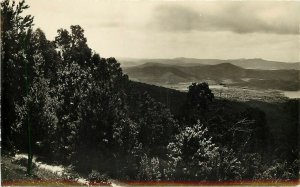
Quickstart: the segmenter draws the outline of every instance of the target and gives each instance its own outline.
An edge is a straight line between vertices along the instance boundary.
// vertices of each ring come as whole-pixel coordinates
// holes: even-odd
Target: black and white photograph
[[[231,0],[0,0],[1,12],[1,186],[110,186],[114,187],[133,186],[300,186],[300,45],[300,1],[268,0],[264,1],[252,0],[235,1]]]

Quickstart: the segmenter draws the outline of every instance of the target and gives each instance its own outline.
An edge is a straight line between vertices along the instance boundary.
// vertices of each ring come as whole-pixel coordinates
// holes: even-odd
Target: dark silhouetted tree
[[[204,82],[202,83],[191,83],[193,84],[189,86],[187,96],[191,106],[195,106],[198,109],[202,109],[206,110],[208,107],[208,103],[212,101],[214,99],[214,95],[209,88],[208,84]]]
[[[29,45],[30,34],[33,23],[33,17],[30,15],[23,16],[23,12],[30,7],[25,4],[24,0],[17,3],[15,1],[5,0],[1,2],[1,61],[2,65],[1,74],[1,81],[2,86],[1,91],[2,112],[1,123],[2,139],[1,143],[4,150],[10,149],[13,136],[12,131],[13,131],[12,127],[14,122],[15,122],[16,116],[15,106],[23,101],[23,97],[25,94],[25,72],[24,67],[28,60],[26,55],[26,51]]]

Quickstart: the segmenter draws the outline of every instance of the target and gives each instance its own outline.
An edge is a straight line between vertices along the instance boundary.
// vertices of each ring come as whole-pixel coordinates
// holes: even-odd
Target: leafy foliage
[[[169,156],[173,163],[173,165],[179,173],[179,176],[184,176],[185,178],[198,179],[204,180],[207,179],[213,179],[218,165],[219,155],[218,150],[219,148],[212,143],[211,138],[206,137],[207,129],[203,129],[203,127],[199,122],[192,127],[187,127],[179,134],[175,136],[175,140],[168,145],[168,149],[170,152]]]
[[[140,162],[140,167],[138,175],[138,179],[141,180],[143,180],[156,181],[161,179],[161,174],[159,170],[159,159],[154,157],[150,159],[146,156],[148,155],[143,155]]]
[[[26,55],[29,44],[28,40],[31,33],[31,28],[33,24],[33,17],[30,15],[23,16],[23,11],[30,7],[24,3],[26,2],[23,0],[17,3],[15,1],[5,0],[1,2],[1,57],[2,69],[1,73],[2,79],[1,78],[2,87],[1,91],[2,91],[1,97],[2,105],[2,122],[1,120],[2,128],[2,139],[3,137],[2,145],[4,150],[9,149],[13,146],[11,137],[13,136],[13,131],[12,127],[14,122],[16,118],[16,114],[15,109],[16,105],[23,102],[23,97],[25,94],[25,87],[23,86],[25,82],[24,76],[25,68],[25,63],[29,63]]]

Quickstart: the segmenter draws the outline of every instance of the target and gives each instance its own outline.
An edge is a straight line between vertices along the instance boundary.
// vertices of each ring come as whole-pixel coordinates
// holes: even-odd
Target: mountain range
[[[282,63],[268,61],[267,65],[265,65],[265,69],[246,69],[228,62],[222,63],[218,60],[211,60],[211,65],[197,63],[193,63],[189,60],[182,63],[175,63],[171,64],[173,60],[169,60],[167,64],[166,61],[160,62],[147,62],[141,65],[127,67],[123,67],[125,73],[127,73],[132,80],[146,83],[159,85],[172,84],[176,84],[192,82],[201,82],[205,81],[211,84],[223,84],[244,87],[250,87],[264,89],[293,90],[299,90],[300,72],[297,68],[293,69],[291,63],[290,69],[281,69],[278,67],[283,67]],[[255,61],[250,60],[248,66],[253,65]],[[271,64],[275,67],[276,64],[277,69],[273,68],[270,71]],[[238,63],[238,59],[233,62]],[[240,64],[247,64],[246,62]]]
[[[139,65],[147,63],[156,63],[170,65],[183,66],[187,67],[189,66],[210,65],[215,65],[224,63],[228,63],[241,67],[245,69],[253,69],[270,70],[289,69],[293,69],[300,70],[300,64],[299,62],[289,63],[285,62],[271,61],[258,58],[250,59],[231,59],[227,60],[215,59],[203,59],[189,58],[179,57],[181,58],[165,59],[144,59],[124,58],[120,58],[118,59],[121,64],[123,67],[127,67]]]

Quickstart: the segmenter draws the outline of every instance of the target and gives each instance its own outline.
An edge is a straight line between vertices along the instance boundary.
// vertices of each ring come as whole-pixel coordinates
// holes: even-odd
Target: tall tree
[[[1,54],[2,68],[1,76],[2,92],[1,96],[2,106],[1,128],[2,130],[2,148],[5,150],[11,148],[12,127],[14,122],[15,122],[16,116],[15,108],[16,104],[23,102],[22,97],[26,94],[25,87],[25,64],[29,62],[26,55],[26,51],[29,45],[29,36],[31,32],[31,28],[33,25],[33,17],[30,15],[23,16],[23,11],[30,7],[24,3],[26,2],[23,0],[17,3],[13,0],[14,1],[7,0],[1,1],[1,44],[2,50]]]
[[[28,89],[28,95],[24,99],[25,102],[17,105],[17,119],[16,128],[19,130],[18,137],[23,137],[24,126],[22,129],[22,125],[26,122],[27,111],[31,111],[28,115],[31,120],[32,132],[32,143],[33,149],[36,153],[41,154],[41,152],[37,152],[37,144],[40,144],[39,149],[42,148],[44,152],[50,152],[55,142],[53,139],[55,132],[57,120],[56,113],[57,100],[54,92],[54,87],[56,76],[57,65],[60,61],[52,43],[46,39],[45,35],[41,29],[38,29],[30,35],[29,45],[26,52],[32,79],[30,86]],[[48,138],[44,137],[49,134],[53,134]],[[17,139],[18,143],[20,144],[24,141],[18,141],[20,138]]]

